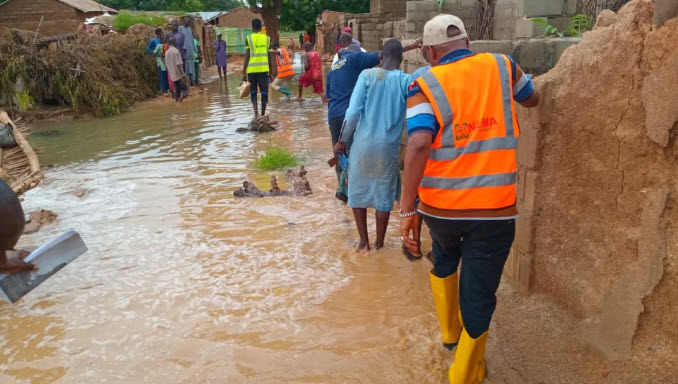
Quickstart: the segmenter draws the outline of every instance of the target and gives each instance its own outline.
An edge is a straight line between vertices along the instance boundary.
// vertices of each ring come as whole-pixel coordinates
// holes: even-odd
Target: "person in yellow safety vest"
[[[269,81],[273,81],[274,74],[270,71],[275,68],[272,64],[271,56],[269,55],[270,47],[270,38],[261,32],[262,28],[262,22],[259,18],[252,19],[252,28],[253,32],[246,40],[246,51],[245,60],[243,68],[243,81],[248,81],[251,85],[251,99],[253,106],[255,115],[255,119],[259,116],[257,104],[257,87],[261,95],[262,106],[261,115],[265,115],[268,98]]]
[[[490,321],[496,306],[496,291],[515,235],[516,203],[516,148],[519,132],[515,101],[528,108],[538,105],[539,97],[530,79],[510,56],[490,53],[473,54],[469,49],[469,43],[463,21],[454,15],[438,15],[425,24],[423,38],[423,50],[433,68],[411,84],[408,93],[407,126],[409,136],[406,151],[403,190],[401,202],[401,234],[404,245],[412,252],[418,249],[419,230],[415,217],[417,211],[422,214],[433,240],[433,268],[430,277],[435,307],[440,324],[444,346],[451,350],[456,346],[455,358],[448,375],[451,384],[474,384],[482,382],[485,376],[484,354]],[[421,202],[415,208],[417,194]]]
[[[287,50],[278,43],[277,42],[272,45],[276,55],[277,72],[277,76],[272,85],[273,89],[285,95],[285,101],[287,101],[291,98],[292,94],[290,89],[291,81],[294,75],[293,65]]]

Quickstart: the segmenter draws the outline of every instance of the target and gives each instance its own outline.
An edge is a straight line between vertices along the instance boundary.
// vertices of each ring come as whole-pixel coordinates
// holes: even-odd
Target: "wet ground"
[[[31,143],[46,150],[40,160],[51,165],[44,184],[25,195],[24,210],[47,208],[59,213],[58,223],[22,239],[20,246],[36,245],[71,227],[80,232],[90,250],[17,304],[0,304],[0,383],[43,383],[120,382],[175,383],[191,382],[238,383],[363,382],[368,383],[441,382],[445,373],[445,363],[412,366],[410,360],[430,360],[407,354],[410,340],[438,346],[425,262],[411,263],[401,255],[397,220],[392,216],[386,248],[368,255],[356,255],[357,236],[349,209],[334,198],[337,177],[325,162],[332,156],[325,109],[319,97],[309,94],[303,103],[272,100],[269,113],[281,122],[280,131],[270,134],[235,134],[235,130],[248,124],[252,113],[249,101],[235,98],[239,78],[230,76],[227,86],[211,83],[208,92],[179,105],[151,102],[121,116],[102,120],[36,124]],[[269,175],[252,171],[251,162],[270,145],[280,145],[303,155],[314,194],[305,198],[280,197],[256,199],[236,199],[232,193],[247,179],[266,189]],[[81,199],[71,193],[79,188],[87,191]]]
[[[234,98],[240,76],[230,76],[227,84],[211,83],[206,93],[191,97],[181,105],[158,99],[112,119],[42,123],[34,127],[31,144],[46,149],[40,160],[55,167],[45,170],[45,183],[25,195],[24,210],[51,209],[59,215],[58,223],[21,239],[20,247],[36,246],[71,227],[80,232],[90,250],[14,305],[0,302],[0,384],[39,383],[445,383],[453,354],[442,348],[429,287],[428,261],[410,262],[401,254],[397,218],[392,216],[384,249],[363,256],[353,252],[358,239],[349,208],[335,199],[336,176],[326,163],[332,152],[324,107],[319,98],[309,93],[305,102],[283,102],[274,95],[269,113],[281,122],[280,131],[261,135],[234,133],[252,119],[250,101]],[[581,324],[542,295],[521,296],[502,283],[487,349],[488,383],[676,383],[675,358],[666,353],[659,357],[653,339],[638,338],[633,361],[609,363],[579,338]],[[233,192],[247,179],[267,190],[270,175],[251,171],[254,158],[273,144],[302,154],[314,194],[308,197],[234,198]],[[371,237],[374,242],[374,220],[370,216]],[[423,249],[431,249],[426,234]]]

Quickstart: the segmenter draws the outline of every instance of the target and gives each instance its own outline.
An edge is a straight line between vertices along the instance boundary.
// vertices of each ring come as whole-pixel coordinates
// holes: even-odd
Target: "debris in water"
[[[29,214],[31,219],[28,220],[24,229],[24,234],[28,234],[37,232],[39,230],[44,226],[55,222],[57,218],[57,214],[51,210],[43,210],[38,211],[34,211]]]
[[[276,176],[271,176],[270,185],[271,183],[271,188],[268,192],[264,192],[258,189],[253,183],[246,181],[244,182],[242,187],[234,192],[234,196],[239,197],[256,197],[279,196],[307,196],[313,193],[306,177],[307,172],[303,166],[301,166],[298,173],[292,170],[288,170],[285,175],[286,179],[292,184],[292,190],[283,190],[279,188]]]
[[[280,123],[277,121],[270,121],[269,116],[261,116],[254,119],[248,124],[247,128],[240,128],[236,129],[236,133],[242,133],[251,131],[260,133],[265,132],[269,132],[277,130],[276,126]]]
[[[72,193],[73,195],[79,198],[81,198],[86,194],[86,190],[82,188],[72,191]]]

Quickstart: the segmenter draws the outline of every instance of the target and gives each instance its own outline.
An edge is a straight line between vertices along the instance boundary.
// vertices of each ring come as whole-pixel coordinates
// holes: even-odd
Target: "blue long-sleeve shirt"
[[[328,119],[331,119],[344,116],[349,106],[351,95],[361,72],[366,69],[376,66],[379,62],[379,53],[345,52],[342,56],[331,68],[327,76],[326,85],[326,96],[330,99],[328,109]]]
[[[151,54],[155,54],[155,49],[158,44],[160,44],[160,39],[156,37],[152,39],[151,39],[146,47],[146,52],[150,53]]]

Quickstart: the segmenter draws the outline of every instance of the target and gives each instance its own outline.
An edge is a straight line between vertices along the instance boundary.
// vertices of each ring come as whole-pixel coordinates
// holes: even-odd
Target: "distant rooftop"
[[[104,12],[113,13],[117,14],[119,11],[96,2],[92,0],[57,0],[79,10],[86,13],[95,12]]]

